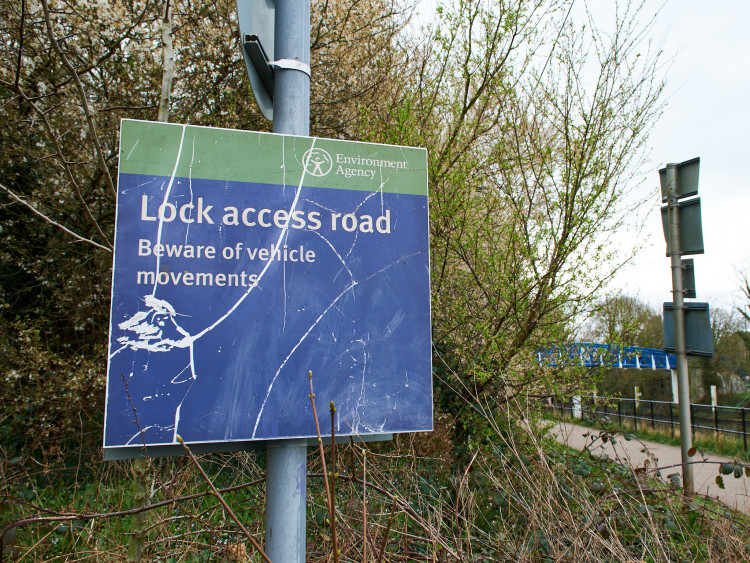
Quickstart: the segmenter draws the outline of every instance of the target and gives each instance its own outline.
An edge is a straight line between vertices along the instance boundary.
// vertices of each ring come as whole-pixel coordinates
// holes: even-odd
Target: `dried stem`
[[[460,559],[458,554],[445,540],[441,538],[437,530],[431,525],[411,506],[407,502],[403,501],[396,495],[390,492],[383,487],[376,484],[369,480],[365,485],[390,499],[395,505],[427,533],[429,537],[438,543],[449,555],[455,559]],[[339,475],[339,479],[346,480],[364,485],[363,480],[357,477],[345,475]],[[322,477],[327,481],[327,475],[324,468],[324,473],[312,473],[307,476],[311,478],[317,478]]]
[[[460,505],[463,494],[467,489],[469,473],[479,453],[479,450],[477,450],[465,470],[458,484],[454,509],[454,526],[458,533],[458,537],[454,540],[457,546],[461,545],[462,527],[459,522],[461,516]],[[470,534],[467,530],[466,537],[466,541],[470,542]]]
[[[178,434],[177,439],[184,449],[192,462],[197,468],[215,496],[222,506],[238,526],[264,560],[271,563],[268,557],[257,542],[252,536],[226,502],[220,492],[215,486],[209,477],[205,472],[183,439]]]
[[[337,475],[337,463],[336,452],[337,452],[335,436],[335,417],[336,409],[333,401],[330,401],[329,409],[331,416],[331,454],[332,462],[330,484],[330,496],[331,500],[330,507],[330,519],[332,539],[334,563],[339,563],[339,555],[337,533],[335,507],[335,486]]]
[[[367,547],[368,543],[367,522],[367,467],[366,450],[362,447],[362,453],[363,457],[362,466],[363,494],[362,500],[363,506],[362,523],[363,521],[363,555],[362,559],[363,563],[367,563]]]
[[[319,452],[323,471],[324,483],[327,505],[329,512],[329,518],[331,527],[333,546],[333,553],[334,561],[338,563],[338,548],[337,543],[335,509],[333,497],[333,475],[332,473],[330,482],[328,473],[316,406],[312,380],[312,370],[308,374],[310,389],[309,397],[311,401],[319,447]],[[336,408],[331,401],[332,433],[334,472],[335,470],[335,428],[333,422]]]
[[[394,497],[392,507],[386,527],[384,532],[379,551],[377,558],[377,563],[381,563],[384,556],[388,538],[392,525],[396,507],[397,497]]]

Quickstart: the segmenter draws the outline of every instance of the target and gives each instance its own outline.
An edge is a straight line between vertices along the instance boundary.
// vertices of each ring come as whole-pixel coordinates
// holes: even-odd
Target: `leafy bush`
[[[9,326],[0,324],[0,364],[4,378],[0,390],[1,415],[0,430],[3,435],[3,446],[19,453],[30,453],[37,450],[47,453],[60,453],[64,441],[83,442],[99,441],[104,398],[103,350],[96,350],[84,355],[62,346],[56,350],[37,329],[18,321]]]

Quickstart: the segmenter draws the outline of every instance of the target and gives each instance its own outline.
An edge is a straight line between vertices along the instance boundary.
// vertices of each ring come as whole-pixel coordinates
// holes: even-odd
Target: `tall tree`
[[[622,199],[642,162],[642,150],[650,127],[661,111],[662,83],[656,70],[657,57],[643,41],[637,10],[629,6],[618,14],[613,34],[601,34],[592,20],[584,30],[570,23],[571,2],[518,2],[460,2],[441,10],[442,17],[430,41],[414,52],[413,72],[402,78],[398,97],[374,120],[372,137],[389,142],[426,145],[430,151],[431,229],[434,334],[438,366],[449,351],[451,364],[463,380],[451,385],[468,396],[488,394],[497,402],[545,382],[532,364],[534,350],[549,343],[564,341],[576,317],[589,308],[614,271],[626,259],[611,238],[628,210]]]
[[[586,333],[586,337],[593,341],[607,344],[640,346],[652,348],[662,348],[662,317],[647,305],[635,297],[624,295],[619,295],[604,299],[598,302],[589,327]]]
[[[744,318],[745,322],[746,322],[744,326],[746,326],[747,321],[750,321],[750,279],[747,277],[743,277],[743,286],[742,291],[746,302],[743,307],[738,307],[737,309],[740,315]]]
[[[745,345],[747,333],[743,331],[743,319],[733,311],[728,311],[721,308],[712,308],[711,313],[711,325],[714,344],[714,357],[709,361],[701,362],[701,366],[706,374],[704,380],[710,380],[712,384],[722,383],[714,374],[732,375],[737,374],[746,379],[750,376],[750,351]]]
[[[601,34],[592,20],[582,28],[571,23],[573,0],[460,0],[440,10],[436,26],[416,33],[407,24],[410,9],[395,0],[319,0],[312,7],[311,67],[313,71],[311,131],[318,135],[427,147],[429,152],[431,262],[435,356],[449,404],[466,404],[478,395],[502,400],[544,383],[531,360],[536,347],[565,339],[575,319],[593,304],[598,292],[626,257],[609,240],[627,212],[622,198],[638,169],[649,126],[659,114],[662,88],[655,57],[643,40],[637,11],[628,4],[618,14],[613,33]],[[163,73],[161,38],[164,2],[155,0],[100,1],[52,0],[12,2],[1,0],[0,20],[6,56],[0,70],[0,144],[2,291],[1,336],[4,353],[0,368],[16,382],[2,391],[3,402],[16,410],[22,390],[37,389],[36,402],[59,407],[57,420],[71,420],[91,396],[101,400],[105,357],[119,121],[121,117],[156,119]],[[234,1],[200,3],[178,0],[172,5],[174,69],[169,121],[221,127],[267,130],[269,126],[255,109],[240,56]],[[53,380],[53,398],[42,392]],[[13,336],[27,334],[23,347]]]

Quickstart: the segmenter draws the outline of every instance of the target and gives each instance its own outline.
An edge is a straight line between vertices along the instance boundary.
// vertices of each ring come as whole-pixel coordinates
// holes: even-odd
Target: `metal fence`
[[[673,436],[679,428],[679,417],[680,407],[677,403],[639,399],[619,398],[599,398],[591,396],[582,396],[579,405],[572,399],[564,402],[554,399],[545,405],[546,409],[560,415],[575,418],[588,417],[596,419],[606,418],[621,425],[628,424],[636,428],[669,431]],[[722,434],[743,441],[745,451],[748,451],[748,430],[750,430],[750,408],[719,406],[700,404],[690,404],[692,433],[714,433],[717,438]]]

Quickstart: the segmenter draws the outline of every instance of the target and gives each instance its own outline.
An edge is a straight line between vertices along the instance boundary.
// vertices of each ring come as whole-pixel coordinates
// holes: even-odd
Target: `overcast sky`
[[[750,273],[750,192],[748,178],[747,133],[750,129],[750,113],[746,107],[750,98],[750,77],[748,59],[750,52],[750,35],[746,32],[750,17],[750,3],[746,0],[722,0],[710,5],[700,0],[646,0],[645,17],[659,12],[651,35],[658,41],[663,41],[665,54],[674,58],[667,76],[668,104],[650,139],[654,172],[648,184],[658,193],[658,169],[668,162],[680,162],[697,156],[701,158],[699,193],[701,200],[705,254],[695,256],[697,299],[725,309],[744,304],[741,292],[740,271]],[[660,220],[659,203],[655,202],[647,219],[649,246],[638,257],[632,267],[618,279],[619,286],[632,294],[637,287],[643,299],[660,308],[661,301],[670,301],[671,277]],[[597,0],[601,4],[609,0]]]
[[[698,301],[708,301],[711,306],[728,309],[746,304],[741,292],[740,272],[750,273],[750,190],[747,171],[749,166],[747,134],[750,130],[750,65],[749,0],[720,0],[709,5],[703,0],[645,0],[642,14],[644,26],[651,18],[656,17],[648,37],[663,47],[665,58],[672,62],[665,70],[667,81],[667,105],[649,140],[649,162],[644,181],[633,197],[648,197],[653,203],[647,209],[644,237],[645,246],[631,266],[617,276],[613,286],[630,295],[636,295],[659,311],[663,301],[671,301],[671,274],[661,227],[658,170],[668,162],[680,162],[696,157],[701,157],[699,192],[701,199],[705,254],[694,256]],[[580,15],[587,4],[603,27],[613,19],[615,0],[576,0],[575,11]],[[419,9],[426,15],[434,11],[437,0],[420,0]]]

